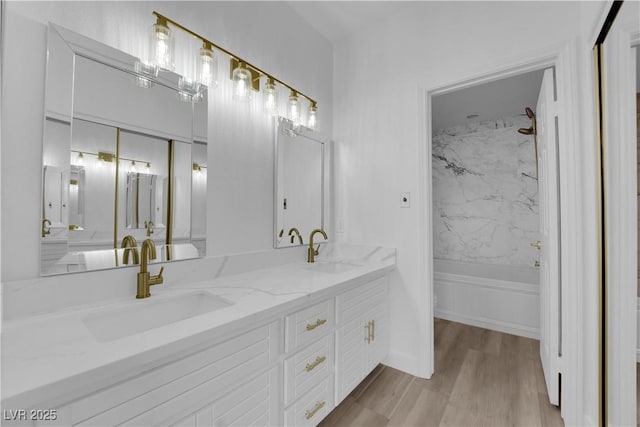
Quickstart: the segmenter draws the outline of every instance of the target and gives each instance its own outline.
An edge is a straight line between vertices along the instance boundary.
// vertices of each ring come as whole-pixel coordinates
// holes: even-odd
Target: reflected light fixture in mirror
[[[173,71],[175,66],[174,61],[175,40],[174,40],[172,32],[169,28],[165,18],[158,16],[156,24],[152,25],[149,35],[150,59],[152,64],[157,66],[163,69]]]
[[[211,43],[204,41],[199,53],[197,66],[198,72],[198,79],[199,83],[208,87],[213,88],[217,87],[217,58],[213,52]]]
[[[289,119],[295,124],[293,125],[298,125],[300,120],[300,112],[298,96],[296,91],[292,90],[289,99]]]
[[[264,99],[264,107],[266,112],[273,115],[277,114],[278,108],[278,103],[277,90],[274,79],[272,77],[268,77],[263,91]]]
[[[232,75],[233,85],[233,98],[238,101],[247,101],[249,97],[251,85],[251,72],[247,68],[245,62],[239,62],[237,67],[234,70]]]

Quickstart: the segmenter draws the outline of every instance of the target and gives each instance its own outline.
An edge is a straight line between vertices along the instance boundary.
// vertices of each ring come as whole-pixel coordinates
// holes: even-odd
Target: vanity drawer
[[[300,347],[316,341],[332,330],[335,322],[334,309],[334,300],[330,299],[309,307],[285,317],[285,335],[286,339],[285,346],[285,351],[290,352]]]
[[[316,426],[333,408],[333,376],[329,376],[320,383],[287,409],[284,415],[284,422],[285,426]]]
[[[186,395],[190,396],[185,408],[197,409],[218,396],[224,394],[241,381],[265,368],[278,357],[279,340],[278,331],[278,322],[254,330],[168,364],[146,371],[139,376],[93,394],[70,404],[71,423],[87,425],[119,425],[157,406]]]
[[[318,342],[311,345],[285,360],[284,365],[284,399],[285,406],[289,404],[318,384],[328,375],[333,374],[334,360],[334,336],[331,334],[324,337]]]
[[[337,296],[336,300],[337,322],[339,326],[363,315],[373,306],[387,301],[389,294],[387,277],[385,276],[346,292]]]

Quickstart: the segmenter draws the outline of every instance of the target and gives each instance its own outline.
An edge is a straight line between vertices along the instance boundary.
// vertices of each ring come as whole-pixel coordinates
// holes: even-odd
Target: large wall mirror
[[[275,232],[274,247],[279,248],[307,244],[310,233],[315,229],[327,229],[329,174],[330,145],[329,140],[316,132],[304,127],[295,125],[287,119],[280,117],[276,119],[275,134],[275,190]]]
[[[152,239],[159,250],[157,262],[200,257],[205,255],[206,237],[207,99],[206,88],[197,87],[176,74],[149,67],[129,55],[50,23],[49,27],[43,153],[41,239],[41,275],[47,275],[119,267],[124,265],[122,243],[125,236],[132,236],[139,247],[144,239]]]

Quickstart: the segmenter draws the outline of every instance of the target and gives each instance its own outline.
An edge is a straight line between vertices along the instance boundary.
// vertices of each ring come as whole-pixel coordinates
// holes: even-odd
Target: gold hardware
[[[306,330],[309,331],[313,330],[318,327],[326,323],[328,321],[325,319],[317,319],[316,323],[314,324],[307,324],[306,326]]]
[[[534,263],[534,267],[539,268],[540,266],[541,265],[539,260],[536,260]]]
[[[279,238],[282,238],[283,237],[284,229],[281,229],[278,235]]]
[[[317,412],[325,406],[326,402],[325,401],[319,402],[321,401],[318,401],[313,409],[309,411],[308,409],[305,413],[305,416],[307,420],[308,420],[314,416]]]
[[[78,183],[78,180],[76,179],[70,179],[70,185],[76,185],[77,187]]]
[[[306,371],[309,372],[311,371],[320,364],[324,362],[326,359],[326,357],[325,356],[319,357],[321,356],[318,356],[315,361],[310,364],[306,364]]]
[[[231,72],[233,72],[233,61],[244,62],[252,74],[252,87],[256,81],[255,77],[266,76],[267,78],[272,80],[291,90],[295,90],[299,94],[317,106],[317,102],[308,96],[297,90],[280,80],[265,72],[259,68],[229,51],[214,43],[200,35],[165,16],[153,10],[153,14],[157,17],[159,23],[162,18],[163,25],[170,24],[182,30],[205,43],[228,55],[232,59]],[[255,90],[259,90],[259,82],[257,87]]]
[[[539,241],[533,242],[529,245],[533,247],[534,247],[539,250],[541,250],[541,241],[537,240]]]
[[[150,237],[150,235],[154,233],[154,228],[153,230],[154,223],[151,221],[145,221],[144,226],[145,224],[147,238],[148,237]]]
[[[200,172],[202,168],[198,163],[193,163],[192,166],[193,171],[195,171]]]
[[[81,226],[74,224],[70,224],[68,227],[69,230],[74,231],[83,229],[81,227]]]
[[[369,322],[363,327],[367,330],[366,337],[364,338],[368,345],[371,341],[371,323]]]
[[[165,242],[168,246],[172,244],[172,240],[174,224],[173,225],[174,215],[174,200],[175,170],[175,146],[176,142],[173,140],[168,140],[168,159],[169,161],[168,166],[169,178],[167,182],[167,207],[165,235]]]
[[[116,155],[112,154],[113,153],[102,152],[98,152],[98,159],[105,162],[114,162]]]
[[[288,235],[291,236],[291,240],[290,238],[291,243],[294,243],[295,236],[293,234],[297,235],[300,245],[304,245],[302,236],[297,228],[294,227],[289,230]]]
[[[43,237],[43,238],[51,233],[50,229],[51,223],[51,221],[45,218],[45,219],[42,220],[41,231],[41,237]]]
[[[141,250],[142,254],[142,259],[140,265],[140,272],[138,273],[137,286],[137,293],[136,298],[140,299],[149,297],[150,293],[149,289],[151,285],[155,285],[163,283],[163,279],[162,275],[164,267],[161,268],[159,274],[154,276],[151,276],[147,269],[148,259],[156,259],[156,248],[154,242],[150,239],[146,239],[142,244]]]
[[[371,336],[372,336],[371,340],[374,341],[375,341],[375,320],[372,320],[371,323],[372,327],[371,329],[372,331]]]
[[[120,247],[124,249],[123,254],[123,264],[129,264],[129,253],[133,253],[133,264],[139,264],[139,255],[137,247],[137,243],[135,239],[132,235],[126,235],[123,239]]]
[[[309,240],[308,257],[307,262],[311,263],[315,262],[315,256],[319,254],[319,247],[314,249],[313,244],[313,238],[316,233],[321,233],[323,236],[325,240],[329,239],[325,231],[321,229],[314,229],[310,234]]]

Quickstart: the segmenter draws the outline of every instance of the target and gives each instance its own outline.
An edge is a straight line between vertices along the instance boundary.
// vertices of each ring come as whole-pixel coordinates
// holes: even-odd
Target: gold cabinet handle
[[[530,243],[530,246],[534,247],[539,250],[541,250],[541,241],[538,240],[538,241]]]
[[[326,402],[322,401],[323,402],[318,401],[315,406],[312,410],[307,410],[305,413],[305,418],[308,420],[312,418],[317,412],[325,406]]]
[[[309,364],[306,364],[306,371],[309,372],[322,363],[326,360],[326,357],[324,356],[318,356],[315,361]]]
[[[306,330],[309,331],[310,331],[326,323],[328,321],[325,319],[317,319],[316,323],[314,324],[307,324],[306,326]]]
[[[375,341],[375,320],[373,320],[371,321],[372,327],[372,336],[371,340],[374,341]]]
[[[371,339],[371,323],[369,322],[363,327],[367,330],[366,334],[365,339],[364,337],[365,342],[370,343]]]

